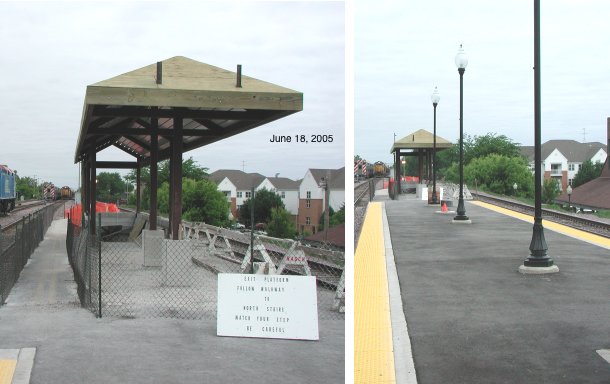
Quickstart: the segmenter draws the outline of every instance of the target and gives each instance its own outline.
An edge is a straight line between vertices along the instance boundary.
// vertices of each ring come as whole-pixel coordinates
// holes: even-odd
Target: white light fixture
[[[460,47],[455,57],[455,63],[459,70],[460,69],[464,69],[467,67],[468,63],[468,58],[466,55],[462,46],[460,43]]]
[[[438,91],[437,87],[435,87],[433,92],[431,96],[431,100],[433,104],[433,105],[437,105],[439,103],[440,99],[440,95]]]

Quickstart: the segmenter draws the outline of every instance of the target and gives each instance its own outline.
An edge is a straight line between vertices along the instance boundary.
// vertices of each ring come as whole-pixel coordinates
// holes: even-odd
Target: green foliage
[[[125,183],[118,172],[111,173],[107,172],[102,172],[97,175],[96,196],[97,200],[108,203],[116,203],[119,199],[122,193],[126,191],[126,187]]]
[[[586,160],[588,161],[583,162],[578,172],[575,176],[572,182],[572,187],[574,188],[586,183],[594,179],[599,177],[603,169],[603,163],[597,162],[594,165],[591,160]]]
[[[37,184],[35,179],[30,177],[22,177],[16,176],[16,191],[18,196],[24,196],[25,199],[29,199],[40,196],[40,188]]]
[[[216,184],[211,181],[205,179],[197,180],[183,178],[182,183],[182,219],[194,222],[204,222],[216,226],[225,227],[229,225],[230,221],[228,216],[229,210],[229,205],[223,193],[217,190]],[[158,209],[161,214],[169,214],[169,183],[165,182],[158,190]]]
[[[283,238],[292,238],[296,235],[296,230],[294,222],[290,213],[281,207],[276,207],[271,209],[271,218],[267,226],[266,230],[269,235],[274,237]]]
[[[208,176],[208,168],[202,167],[190,157],[182,162],[182,177],[195,180],[201,180]],[[140,179],[142,186],[142,190],[141,209],[145,210],[149,209],[150,192],[149,188],[150,184],[150,167],[145,167],[141,169]],[[161,186],[165,183],[169,183],[170,164],[169,160],[164,160],[158,164],[157,184]],[[132,186],[136,184],[137,178],[137,171],[132,169],[124,179],[133,185]],[[129,203],[135,205],[135,194],[129,196]],[[132,187],[135,191],[135,187]]]
[[[492,154],[481,158],[475,158],[469,164],[464,167],[464,178],[466,183],[472,188],[475,184],[475,179],[477,185],[480,189],[495,193],[507,195],[515,195],[513,184],[518,184],[517,194],[523,196],[532,196],[534,188],[533,177],[528,167],[526,160],[520,157],[509,157],[496,154]]]
[[[330,223],[330,227],[332,227],[345,222],[345,204],[343,204],[340,209],[331,216],[329,221]]]
[[[519,148],[519,144],[514,142],[509,138],[504,135],[497,135],[493,132],[482,136],[472,136],[465,134],[463,147],[464,167],[476,158],[483,158],[493,154],[500,155],[508,158],[521,157]],[[459,179],[459,137],[451,148],[437,152],[436,157],[437,171],[437,177],[441,179],[444,178],[449,181],[457,183]]]
[[[542,195],[542,201],[548,204],[552,203],[557,196],[561,193],[561,189],[558,182],[551,178],[549,179],[545,179],[543,184]]]
[[[331,228],[337,225],[345,222],[345,205],[342,205],[340,209],[336,211],[331,207],[329,207],[329,227]],[[325,215],[323,211],[319,221],[318,231],[323,231],[325,228]]]
[[[255,192],[254,198],[247,199],[240,208],[238,213],[240,220],[248,227],[250,227],[250,220],[251,216],[250,209],[250,204],[254,202],[254,224],[261,223],[267,223],[270,221],[272,208],[278,208],[276,207],[286,208],[280,197],[274,192],[266,189],[262,189]]]

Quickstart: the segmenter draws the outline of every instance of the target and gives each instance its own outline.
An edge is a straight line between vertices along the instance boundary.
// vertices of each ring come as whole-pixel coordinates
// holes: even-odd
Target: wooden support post
[[[139,157],[137,161],[136,178],[136,213],[139,213],[141,209],[141,174],[142,162],[140,158]]]
[[[398,199],[398,195],[400,192],[401,185],[400,184],[400,151],[398,148],[395,152],[395,170],[394,195],[394,199]]]
[[[172,186],[170,199],[171,213],[171,231],[173,240],[178,240],[182,209],[181,199],[182,191],[182,162],[183,140],[182,135],[183,125],[183,121],[182,117],[174,118],[174,136],[171,144],[172,146],[172,155],[170,163],[171,171],[171,184]]]
[[[157,177],[158,147],[158,117],[151,117],[151,140],[150,163],[150,191],[149,224],[150,230],[157,230]]]
[[[418,171],[419,183],[421,184],[423,180],[423,167],[422,150],[420,149],[418,149]]]
[[[89,198],[88,200],[90,205],[89,212],[89,216],[90,234],[94,235],[96,232],[96,164],[96,150],[94,146],[92,146],[89,151],[88,157],[89,159],[89,164],[90,188]]]

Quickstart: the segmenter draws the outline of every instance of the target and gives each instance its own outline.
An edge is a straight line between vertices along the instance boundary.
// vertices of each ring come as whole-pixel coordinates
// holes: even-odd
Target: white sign
[[[260,275],[245,274],[218,274],[217,336],[231,336],[294,339],[319,340],[316,281],[315,276]]]

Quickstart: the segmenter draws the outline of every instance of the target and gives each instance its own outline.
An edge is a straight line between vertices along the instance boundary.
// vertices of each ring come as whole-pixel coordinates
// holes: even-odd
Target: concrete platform
[[[540,275],[523,275],[517,270],[528,255],[533,224],[466,202],[466,214],[473,220],[471,225],[451,225],[452,216],[435,214],[423,201],[404,199],[397,201],[384,201],[400,286],[389,287],[402,295],[418,380],[419,384],[455,383],[610,383],[610,365],[598,351],[610,349],[610,252],[607,248],[577,239],[579,235],[572,233],[568,236],[552,231],[545,226],[545,236],[549,249],[549,255],[559,267],[559,273]]]
[[[66,220],[56,220],[50,227],[45,238],[22,273],[5,306],[0,307],[0,350],[23,350],[27,348],[36,348],[30,383],[35,384],[58,383],[66,384],[97,383],[281,383],[341,383],[345,382],[344,320],[319,320],[320,342],[224,337],[216,337],[216,321],[169,319],[128,319],[96,318],[87,310],[80,307],[65,248]],[[18,376],[19,366],[14,367],[14,354],[3,359],[7,368],[0,367],[1,372],[15,372],[13,379]]]

